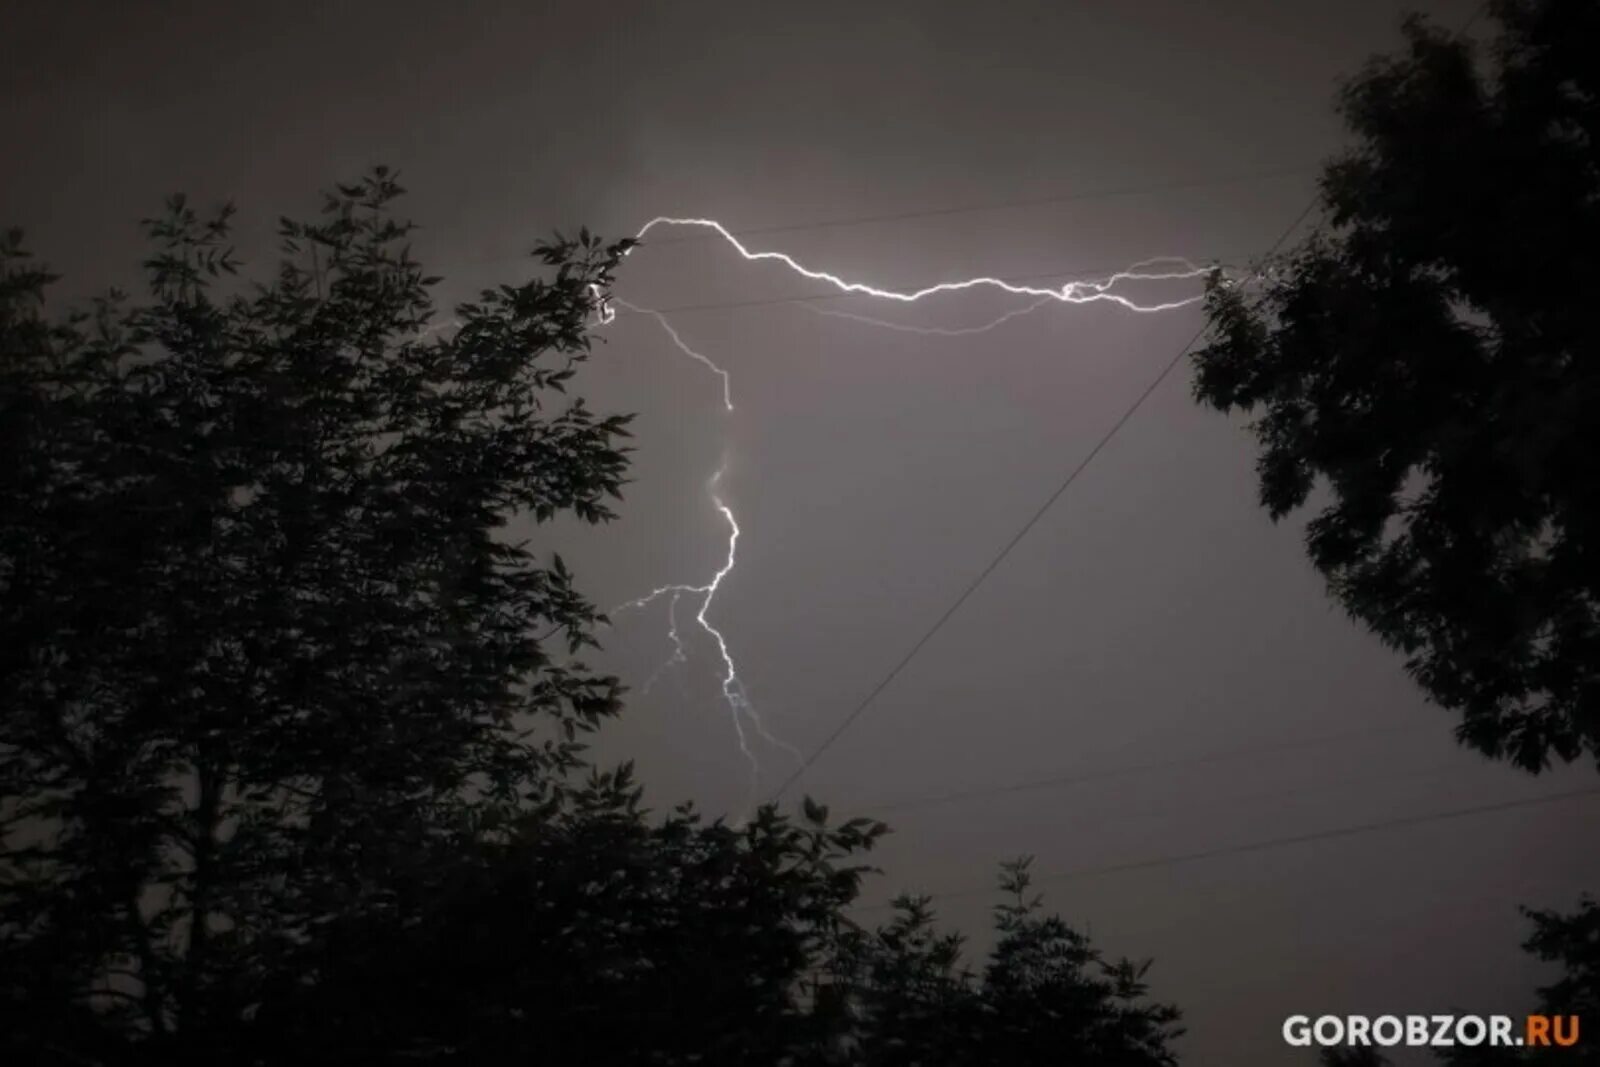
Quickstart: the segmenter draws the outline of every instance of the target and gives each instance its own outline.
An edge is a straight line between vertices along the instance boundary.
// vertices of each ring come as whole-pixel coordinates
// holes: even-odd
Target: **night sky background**
[[[13,4],[0,11],[0,223],[23,224],[72,297],[137,279],[138,220],[173,190],[241,206],[240,251],[264,264],[275,217],[313,213],[318,190],[381,161],[400,169],[421,260],[442,275],[446,302],[533,269],[525,251],[556,226],[625,237],[655,214],[715,216],[750,239],[848,277],[907,287],[977,274],[1074,277],[1162,254],[1241,264],[1266,250],[1313,196],[1316,166],[1343,142],[1332,103],[1338,79],[1398,40],[1396,2],[1142,1],[1134,3],[482,4],[194,5]],[[982,937],[996,862],[1031,852],[1049,902],[1111,953],[1154,957],[1153,990],[1186,1011],[1185,1062],[1209,1067],[1311,1061],[1282,1047],[1279,1026],[1289,1012],[1522,1012],[1546,974],[1524,957],[1518,904],[1565,908],[1600,881],[1593,798],[1238,852],[1234,847],[1591,786],[1586,764],[1534,779],[1455,747],[1450,716],[1426,705],[1394,655],[1338,612],[1303,555],[1298,521],[1273,525],[1256,503],[1253,444],[1240,425],[1192,403],[1186,366],[1170,378],[913,663],[792,789],[893,824],[869,905],[902,888],[931,892],[946,921]],[[838,297],[777,267],[743,264],[724,243],[665,230],[626,261],[617,295],[672,314],[683,339],[731,371],[735,412],[722,411],[718,381],[677,352],[653,319],[621,314],[577,384],[597,409],[637,411],[635,481],[612,527],[535,531],[572,563],[590,599],[607,608],[668,582],[704,583],[723,561],[726,530],[704,487],[725,456],[723,492],[743,528],[738,561],[711,610],[771,731],[810,753],[922,634],[1201,325],[1198,307],[1143,317],[1109,305],[1046,308],[981,335],[930,338],[815,314],[821,308],[947,328],[985,322],[1022,302],[990,293],[964,293],[904,308]],[[718,687],[715,650],[703,636],[600,740],[603,759],[634,757],[660,807],[685,798],[737,818],[750,784]],[[602,663],[639,687],[672,652],[661,602],[605,631]],[[761,747],[766,792],[795,768],[792,756]],[[1467,23],[1475,3],[1420,4],[1444,26]],[[1148,292],[1190,296],[1194,282]]]

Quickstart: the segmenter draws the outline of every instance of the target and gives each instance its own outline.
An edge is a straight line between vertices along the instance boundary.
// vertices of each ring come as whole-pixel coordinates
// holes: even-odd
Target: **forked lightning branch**
[[[809,281],[821,283],[838,293],[904,305],[976,290],[989,290],[1021,299],[1022,304],[990,320],[963,327],[933,327],[895,322],[853,312],[811,308],[815,313],[841,318],[874,327],[935,337],[969,336],[984,333],[1052,305],[1106,304],[1136,315],[1168,313],[1197,304],[1203,296],[1197,292],[1147,303],[1126,292],[1129,286],[1193,284],[1214,269],[1178,256],[1157,256],[1102,277],[1069,281],[1057,286],[1024,285],[989,276],[943,282],[914,289],[894,289],[848,278],[806,265],[785,252],[751,249],[723,225],[714,219],[664,216],[651,219],[635,234],[638,241],[657,229],[673,227],[705,231],[726,243],[746,262],[774,264]],[[726,553],[719,569],[703,584],[667,583],[612,610],[613,615],[667,601],[668,635],[674,650],[663,671],[688,662],[690,654],[678,611],[685,598],[694,605],[694,625],[714,647],[720,663],[721,697],[729,713],[739,748],[749,767],[752,799],[762,773],[758,745],[775,748],[798,760],[801,754],[771,733],[748,694],[727,637],[711,618],[715,597],[736,565],[740,526],[721,485],[727,469],[726,459],[706,483],[709,499],[728,529]],[[602,325],[613,322],[619,310],[654,319],[675,348],[717,377],[724,412],[735,411],[735,391],[730,373],[709,356],[693,348],[664,313],[596,291],[596,311]]]

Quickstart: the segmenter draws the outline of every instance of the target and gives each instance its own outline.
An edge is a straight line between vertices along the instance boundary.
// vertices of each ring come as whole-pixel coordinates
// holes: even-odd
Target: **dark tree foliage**
[[[1304,506],[1321,485],[1329,501],[1309,524],[1308,554],[1346,610],[1398,651],[1433,702],[1460,713],[1459,741],[1531,771],[1600,751],[1600,368],[1596,320],[1588,302],[1600,288],[1600,63],[1600,6],[1589,0],[1498,0],[1489,7],[1501,29],[1488,56],[1468,42],[1409,20],[1404,52],[1375,60],[1343,90],[1341,109],[1357,145],[1327,168],[1321,183],[1327,227],[1253,282],[1235,285],[1214,277],[1209,293],[1210,343],[1196,354],[1198,399],[1217,408],[1256,413],[1261,500],[1275,519]]]
[[[1493,1048],[1455,1049],[1440,1058],[1453,1067],[1553,1067],[1563,1064],[1573,1067],[1593,1067],[1600,1062],[1600,1043],[1595,1042],[1594,1027],[1600,1019],[1600,903],[1586,896],[1572,913],[1524,909],[1524,915],[1533,923],[1533,932],[1522,947],[1543,962],[1561,965],[1562,974],[1553,984],[1539,989],[1535,1012],[1550,1015],[1574,1015],[1579,1017],[1579,1034],[1576,1046],[1514,1049]]]
[[[1438,1051],[1437,1060],[1452,1067],[1539,1067],[1563,1065],[1587,1067],[1600,1063],[1600,1046],[1593,1040],[1592,1027],[1600,1015],[1600,905],[1586,896],[1571,914],[1523,909],[1534,930],[1522,947],[1545,963],[1559,964],[1563,970],[1560,978],[1549,986],[1539,989],[1534,1013],[1580,1017],[1578,1041],[1574,1047],[1507,1048],[1484,1045],[1451,1047]],[[1323,1049],[1318,1057],[1323,1067],[1388,1067],[1393,1061],[1375,1046]]]
[[[297,1049],[312,1047],[390,1062],[486,1062],[530,1050],[552,1064],[889,1065],[1053,1065],[1063,1062],[1151,1067],[1173,1063],[1176,1009],[1150,1001],[1133,963],[1107,963],[1058,918],[1039,916],[1037,899],[1020,903],[1026,880],[1007,878],[1018,902],[1000,908],[998,944],[982,977],[959,965],[960,938],[936,933],[925,901],[901,899],[890,922],[870,931],[848,916],[867,870],[858,859],[886,829],[863,818],[830,827],[826,808],[807,802],[798,821],[765,807],[742,827],[704,822],[689,808],[647,820],[625,767],[566,795],[562,814],[529,819],[512,840],[463,852],[401,890],[420,902],[416,922],[363,918],[356,924],[335,923],[315,989],[291,982],[271,994],[233,1042],[266,1062],[293,1062]]]
[[[627,242],[605,246],[587,233],[539,247],[546,275],[457,306],[451,330],[434,330],[431,279],[408,255],[393,176],[382,170],[331,195],[319,221],[281,223],[283,259],[269,283],[241,284],[228,245],[228,211],[205,221],[179,199],[150,224],[149,299],[112,295],[64,319],[46,314],[47,272],[33,265],[16,234],[0,246],[0,1051],[4,1062],[55,1064],[547,1063],[577,1064],[1169,1065],[1177,1012],[1148,999],[1139,966],[1106,961],[1060,919],[1040,915],[1021,866],[1009,870],[996,947],[981,975],[960,964],[961,939],[936,933],[926,901],[902,900],[888,923],[869,930],[851,917],[881,824],[859,819],[831,826],[826,809],[808,800],[795,818],[765,808],[742,826],[644,810],[629,767],[602,774],[586,766],[579,737],[618,709],[619,683],[546,654],[550,640],[576,656],[600,620],[557,557],[545,563],[503,531],[513,517],[606,519],[625,472],[626,417],[597,417],[563,391],[589,350],[588,328]]]
[[[268,1062],[294,1062],[298,1049],[313,1048],[386,1062],[490,1062],[507,1053],[537,1053],[539,1062],[566,1064],[778,1064],[786,1058],[820,1054],[827,1036],[798,993],[812,963],[825,957],[865,870],[850,857],[871,846],[884,827],[861,819],[830,828],[821,808],[811,807],[800,825],[765,807],[742,828],[704,821],[685,807],[660,820],[647,819],[626,766],[565,795],[561,810],[530,814],[505,841],[481,841],[428,868],[415,868],[393,888],[410,903],[394,912],[336,919],[324,940],[314,988],[287,974],[235,1041]]]
[[[855,1024],[846,1041],[854,1063],[882,1067],[1081,1063],[1101,1065],[1151,1065],[1176,1063],[1169,1044],[1181,1032],[1175,1007],[1150,1001],[1144,977],[1150,963],[1106,959],[1058,916],[1043,914],[1041,898],[1031,893],[1027,860],[1004,865],[1000,884],[1004,902],[995,908],[996,942],[980,974],[963,967],[960,936],[938,934],[927,898],[900,897],[892,921],[874,931],[845,930],[825,988],[834,1004],[844,1005]]]
[[[395,875],[461,839],[478,839],[537,799],[578,757],[575,739],[616,707],[617,682],[551,661],[536,634],[556,635],[576,653],[596,620],[559,558],[544,564],[499,531],[517,513],[603,520],[623,478],[625,417],[600,418],[560,393],[588,349],[587,319],[625,245],[604,246],[587,234],[539,248],[552,277],[486,292],[456,309],[459,329],[429,332],[432,283],[404,246],[409,227],[388,212],[400,188],[383,170],[330,196],[318,222],[281,222],[282,262],[267,284],[233,284],[227,210],[205,220],[178,198],[150,223],[149,299],[112,295],[60,321],[45,317],[46,272],[32,265],[14,233],[0,249],[0,796],[7,835],[0,885],[7,974],[36,976],[11,989],[13,1011],[33,1013],[37,998],[95,1006],[105,1023],[161,1035],[199,1033],[255,1003],[266,971],[292,965],[330,916],[392,912]]]
[[[1560,964],[1565,972],[1556,983],[1539,990],[1540,1011],[1547,1013],[1576,1014],[1589,1019],[1600,1020],[1600,904],[1586,895],[1577,910],[1569,914],[1539,910],[1525,910],[1524,914],[1534,923],[1534,932],[1523,947],[1544,962]],[[1591,1040],[1590,1050],[1600,1051]]]

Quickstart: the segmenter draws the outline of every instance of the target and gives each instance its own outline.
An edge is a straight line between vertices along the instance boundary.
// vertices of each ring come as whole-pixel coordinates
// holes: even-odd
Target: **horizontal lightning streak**
[[[856,313],[816,307],[808,303],[797,304],[818,315],[854,321],[880,328],[928,336],[960,337],[986,333],[1007,322],[1028,315],[1056,301],[1056,296],[1041,296],[1023,307],[1011,310],[985,323],[967,327],[927,327],[890,321]],[[1135,264],[1113,276],[1126,280],[1149,281],[1189,280],[1207,272],[1211,267],[1199,267],[1184,257],[1156,257]],[[1175,309],[1204,299],[1199,294],[1183,300],[1173,301],[1156,307],[1163,310]],[[1172,271],[1147,271],[1140,269],[1160,263],[1180,264],[1180,269]],[[1081,281],[1069,284],[1092,285],[1112,285],[1111,277],[1101,281]]]
[[[1144,305],[1110,290],[1125,281],[1191,279],[1203,276],[1209,270],[1172,257],[1143,262],[1184,262],[1188,266],[1183,271],[1151,273],[1138,271],[1138,266],[1112,274],[1104,280],[1068,282],[1058,287],[1021,285],[986,276],[940,283],[913,290],[895,290],[847,280],[832,273],[807,267],[786,253],[771,251],[752,251],[720,223],[713,219],[658,216],[646,223],[634,237],[638,241],[658,226],[698,227],[708,229],[721,237],[743,258],[749,261],[776,261],[805,278],[829,284],[839,291],[904,303],[913,303],[933,295],[982,288],[991,288],[1014,295],[1047,298],[1065,303],[1084,304],[1101,301],[1113,302],[1131,311],[1149,313],[1173,310],[1195,302],[1194,296],[1181,301]]]

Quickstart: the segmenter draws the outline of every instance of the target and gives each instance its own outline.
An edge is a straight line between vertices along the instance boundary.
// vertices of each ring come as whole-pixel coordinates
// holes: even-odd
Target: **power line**
[[[730,231],[737,237],[851,227],[894,221],[954,216],[1079,201],[1150,194],[1230,184],[1313,172],[1318,164],[1297,164],[1213,177],[1181,180],[1134,187],[1104,188],[1031,199],[1005,200],[912,211],[845,217],[804,222],[742,228]],[[653,238],[640,247],[676,244],[717,239],[715,235],[698,232],[691,234]],[[457,262],[457,266],[484,266],[528,260],[531,253]]]
[[[867,694],[823,741],[780,785],[771,798],[774,803],[848,730],[950,619],[1050,509],[1173,371],[1209,328],[1203,324],[1099,440],[989,563],[922,635],[879,683]],[[1263,258],[1271,257],[1315,209],[1321,194],[1312,199],[1264,253]],[[1458,32],[1464,34],[1491,6],[1484,0]]]
[[[1050,205],[1086,200],[1145,195],[1239,183],[1308,173],[1318,169],[1320,163],[1280,166],[1205,178],[1183,179],[1140,186],[1107,187],[1035,198],[1004,200],[937,208],[843,217],[806,222],[741,228],[733,231],[735,237],[797,232],[927,218],[940,217]],[[661,245],[713,240],[715,235],[697,233],[656,239],[650,244]]]
[[[1012,537],[882,679],[780,785],[771,798],[776,801],[853,725],[999,566],[1129,421],[1204,335],[1209,326],[1203,324],[1154,378]],[[1316,207],[1319,198],[1313,198],[1266,251],[1265,256],[1273,255]]]
[[[1112,767],[983,787],[976,787],[885,803],[856,805],[862,810],[884,813],[951,804],[1102,781],[1154,771],[1172,770],[1183,767],[1226,762],[1251,756],[1260,756],[1323,746],[1343,740],[1434,733],[1438,727],[1399,726],[1379,729],[1356,730],[1251,746],[1244,746],[1195,756]]]
[[[1174,370],[1209,328],[1203,324],[1099,440],[989,563],[922,635],[879,683],[867,694],[823,741],[780,785],[771,797],[774,803],[844,734],[888,687],[1041,519]],[[1271,257],[1315,209],[1321,194],[1313,198],[1264,253],[1263,258]],[[1457,32],[1464,35],[1492,5],[1485,0]]]
[[[1149,859],[1081,868],[1033,879],[1034,884],[1050,884],[1117,873],[1157,868],[1228,856],[1260,852],[1323,840],[1351,837],[1390,829],[1434,823],[1516,809],[1542,806],[1582,797],[1600,795],[1600,787],[1586,788],[1420,815],[1405,816],[1326,830],[1259,840],[1235,845],[1155,857]],[[998,892],[993,886],[928,894],[933,899],[952,899],[978,896]],[[880,910],[890,906],[886,905],[865,905],[860,910]]]
[[[1402,764],[1384,765],[1380,771],[1343,776],[1314,784],[1300,783],[1234,794],[1207,791],[1203,799],[1216,802],[1200,804],[1182,803],[1177,811],[1166,805],[1138,807],[1120,801],[1072,810],[1068,813],[1103,827],[1126,821],[1156,820],[1169,824],[1175,814],[1202,822],[1242,807],[1258,806],[1267,801],[1298,800],[1330,794],[1351,794],[1358,790],[1364,792],[1376,786],[1396,784],[1413,785],[1423,782],[1451,779],[1459,774],[1461,764],[1455,759],[1419,766],[1409,759]],[[877,813],[856,806],[853,811],[871,816]]]

